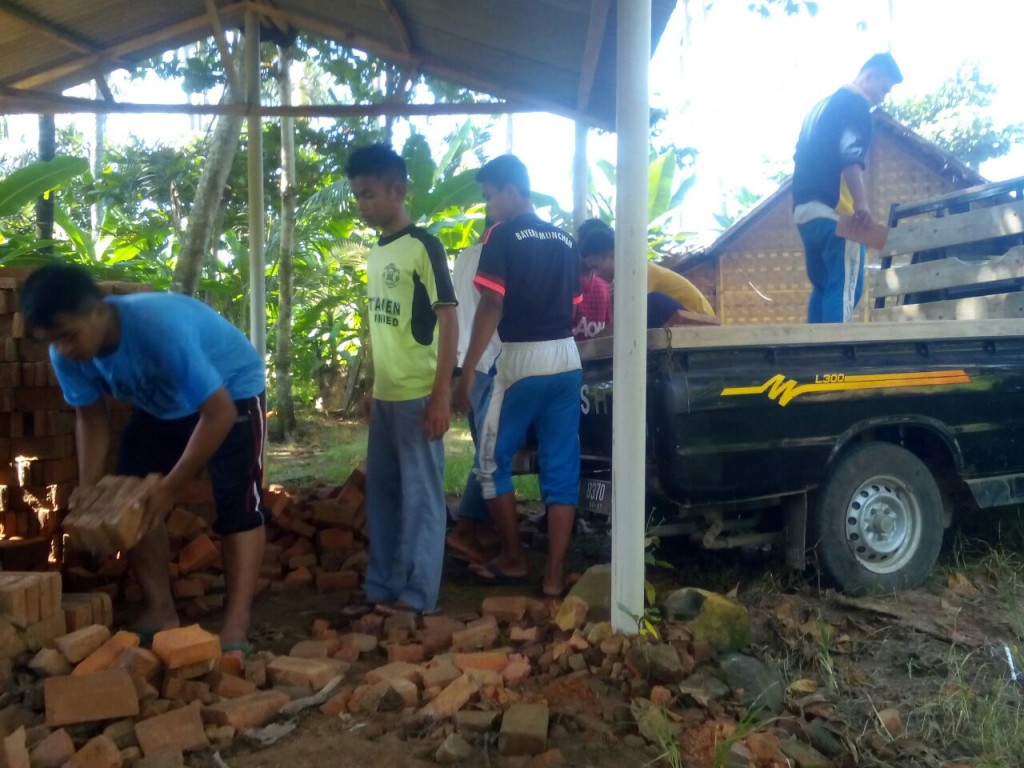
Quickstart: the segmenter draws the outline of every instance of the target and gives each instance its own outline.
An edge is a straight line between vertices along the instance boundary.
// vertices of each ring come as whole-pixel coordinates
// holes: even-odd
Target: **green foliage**
[[[0,218],[14,215],[27,205],[54,188],[85,172],[89,164],[84,158],[59,156],[47,161],[35,161],[15,171],[0,181]]]
[[[935,92],[894,103],[886,109],[892,117],[954,155],[975,170],[984,161],[1005,155],[1013,145],[1024,142],[1024,123],[1019,122],[997,127],[990,113],[992,98],[997,88],[982,80],[977,62],[965,62],[960,65],[954,75],[946,80]]]
[[[660,258],[676,252],[693,233],[676,231],[680,206],[697,179],[692,170],[697,151],[691,147],[679,148],[671,145],[652,155],[648,170],[648,258]],[[603,220],[611,222],[614,218],[613,202],[609,196],[596,192],[592,186],[589,206]],[[611,163],[603,160],[596,163],[595,167],[610,188],[616,188],[616,168]]]

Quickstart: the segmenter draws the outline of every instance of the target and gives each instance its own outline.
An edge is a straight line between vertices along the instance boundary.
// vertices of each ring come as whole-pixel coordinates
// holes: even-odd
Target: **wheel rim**
[[[879,476],[864,482],[852,495],[847,505],[845,527],[847,544],[860,565],[870,571],[880,574],[894,572],[905,566],[912,558],[918,546],[922,528],[922,513],[917,499],[907,485],[895,478]]]

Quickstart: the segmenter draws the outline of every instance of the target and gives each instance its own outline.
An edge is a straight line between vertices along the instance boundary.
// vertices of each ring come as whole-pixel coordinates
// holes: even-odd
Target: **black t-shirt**
[[[580,298],[579,259],[575,241],[570,235],[530,213],[518,216],[503,224],[496,225],[486,234],[474,283],[480,287],[492,289],[504,295],[503,314],[498,326],[498,333],[502,342],[528,342],[570,338],[574,305]]]
[[[855,163],[865,168],[867,153],[872,134],[872,125],[869,104],[862,95],[844,87],[817,104],[805,119],[796,148],[792,191],[795,205],[817,200],[834,208],[839,201],[842,170]]]

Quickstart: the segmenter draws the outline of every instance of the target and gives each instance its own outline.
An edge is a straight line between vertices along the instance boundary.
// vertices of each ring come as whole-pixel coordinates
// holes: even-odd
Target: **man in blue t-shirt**
[[[537,431],[540,488],[548,511],[548,555],[541,587],[544,596],[558,597],[565,589],[565,556],[573,529],[579,482],[579,393],[582,381],[580,358],[572,333],[573,306],[581,300],[578,250],[572,237],[534,214],[527,169],[517,157],[505,154],[484,165],[477,174],[490,219],[501,222],[487,232],[474,282],[481,296],[455,397],[456,408],[468,409],[477,364],[496,328],[502,345],[493,389],[482,424],[479,454],[479,478],[502,547],[498,558],[474,569],[480,577],[492,583],[525,578],[528,567],[520,541],[512,476],[512,461],[530,426]]]
[[[872,222],[864,172],[872,134],[871,109],[882,102],[892,87],[902,81],[902,75],[890,53],[874,55],[864,64],[855,80],[817,104],[804,121],[796,148],[792,188],[795,221],[804,245],[807,273],[812,286],[808,307],[808,323],[844,322],[850,319],[863,290],[864,250],[860,243],[848,242],[835,233],[840,214],[852,216],[854,228],[864,228]]]
[[[227,595],[221,639],[224,652],[245,655],[250,649],[246,637],[265,543],[264,512],[261,501],[263,440],[265,429],[265,374],[261,358],[243,334],[205,304],[181,294],[141,293],[104,298],[88,273],[76,266],[60,264],[39,268],[28,277],[22,290],[21,307],[30,326],[50,342],[50,359],[67,402],[76,409],[76,438],[80,488],[94,485],[103,475],[111,435],[105,395],[129,402],[134,409],[119,446],[115,474],[137,476],[158,473],[163,475],[148,501],[149,512],[161,520],[128,554],[146,605],[133,630],[144,636],[179,625],[168,578],[170,552],[164,520],[177,492],[205,466],[212,481],[217,513],[213,528],[221,536]]]

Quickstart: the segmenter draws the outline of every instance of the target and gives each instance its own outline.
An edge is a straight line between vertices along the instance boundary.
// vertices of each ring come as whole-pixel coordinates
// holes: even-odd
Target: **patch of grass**
[[[965,652],[951,648],[948,663],[950,673],[938,696],[918,708],[908,723],[908,728],[916,726],[928,742],[937,745],[944,754],[958,753],[980,757],[984,766],[1005,766],[1019,764],[1020,755],[1024,753],[1024,702],[1019,684],[1012,681],[1003,662],[984,652]],[[919,718],[919,724],[913,723],[913,718]]]
[[[335,484],[343,482],[366,457],[367,425],[361,420],[341,420],[314,415],[302,420],[295,438],[288,443],[272,443],[268,445],[266,471],[268,482],[288,485]],[[465,418],[456,418],[445,438],[445,493],[460,497],[473,462],[473,445]],[[519,476],[514,479],[518,499],[525,501],[540,500],[539,484],[536,476]]]

